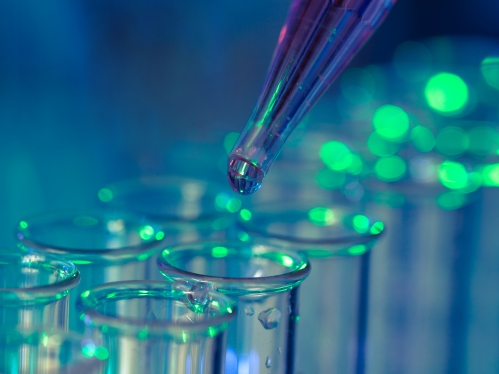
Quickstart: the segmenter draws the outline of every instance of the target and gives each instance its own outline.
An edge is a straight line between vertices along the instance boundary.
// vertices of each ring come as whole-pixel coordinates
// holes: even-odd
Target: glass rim
[[[101,328],[105,326],[106,331],[111,331],[126,335],[139,335],[145,332],[148,337],[166,336],[185,340],[187,336],[195,338],[210,335],[210,328],[219,327],[218,332],[222,332],[234,318],[237,312],[237,307],[233,301],[221,293],[209,291],[210,302],[217,302],[219,306],[224,306],[218,314],[207,319],[191,323],[163,320],[148,320],[128,317],[110,316],[95,310],[104,300],[108,300],[109,292],[113,291],[116,300],[150,297],[156,299],[168,299],[188,305],[188,301],[182,300],[187,296],[187,292],[175,289],[175,282],[143,280],[136,281],[124,281],[112,282],[93,287],[81,293],[77,300],[77,309],[83,314],[80,319],[88,317],[90,326]],[[140,291],[155,292],[152,294],[140,294]]]
[[[43,253],[27,252],[29,253],[17,252],[8,252],[4,249],[0,249],[0,257],[11,257],[36,256],[34,260],[38,260],[42,264],[57,264],[59,269],[69,269],[69,271],[63,279],[50,284],[24,288],[22,287],[12,287],[0,288],[0,301],[3,306],[14,306],[43,304],[63,298],[65,296],[80,283],[80,272],[72,262],[53,256]]]
[[[248,234],[253,237],[266,238],[275,240],[282,245],[288,245],[294,248],[299,248],[299,252],[308,252],[302,246],[327,245],[325,246],[364,244],[370,243],[379,238],[385,233],[386,229],[382,220],[373,217],[360,209],[358,211],[349,206],[344,202],[332,202],[334,205],[341,208],[353,214],[361,214],[365,216],[373,222],[370,226],[371,229],[376,223],[380,222],[382,226],[373,231],[369,230],[364,233],[355,232],[355,234],[339,235],[336,237],[328,237],[316,239],[283,234],[271,233],[260,228],[256,219],[244,220],[239,214],[237,222],[237,226]],[[251,213],[255,212],[273,214],[272,207],[280,207],[276,215],[288,212],[289,208],[304,208],[303,212],[305,213],[307,204],[314,202],[318,204],[324,204],[323,200],[315,198],[309,198],[292,202],[286,201],[272,200],[260,204],[256,204],[249,209]],[[259,208],[265,209],[258,211]]]
[[[228,241],[201,241],[188,244],[183,244],[170,247],[161,251],[157,259],[157,264],[160,271],[165,278],[178,280],[179,279],[185,280],[192,279],[199,282],[205,282],[214,285],[218,291],[227,295],[252,295],[282,292],[286,291],[299,285],[309,275],[311,267],[310,263],[305,255],[297,251],[279,246],[272,242],[255,244],[230,240]],[[251,248],[251,254],[275,253],[291,257],[301,264],[288,272],[276,275],[260,277],[226,277],[214,276],[196,273],[184,270],[170,264],[167,259],[172,251],[195,251],[204,255],[211,254],[212,247],[221,246],[237,248]],[[258,246],[258,250],[253,249]],[[198,249],[194,249],[197,245]]]
[[[113,199],[103,203],[111,207],[114,206],[124,209],[120,204],[113,205],[113,201],[117,196],[122,198],[130,194],[149,188],[160,188],[167,189],[181,186],[187,183],[192,183],[201,184],[207,192],[212,194],[214,199],[217,193],[215,187],[222,184],[212,184],[206,180],[198,179],[176,175],[147,175],[137,178],[130,178],[116,181],[105,186],[101,189],[109,189],[113,194]],[[185,218],[175,214],[167,214],[148,212],[143,212],[132,210],[134,213],[145,214],[155,220],[163,223],[174,224],[203,224],[224,217],[230,216],[230,212],[217,210],[213,204],[213,211],[207,212],[194,219]],[[115,192],[120,193],[114,197]]]
[[[95,208],[88,209],[69,209],[45,212],[32,215],[20,220],[14,231],[14,235],[18,241],[18,247],[22,250],[28,251],[31,250],[63,256],[71,261],[76,262],[87,259],[91,259],[94,261],[124,261],[133,259],[139,256],[145,256],[148,258],[165,246],[169,235],[165,235],[162,239],[156,239],[149,242],[145,241],[135,245],[128,245],[117,248],[107,248],[90,249],[65,247],[57,245],[52,245],[43,241],[38,241],[29,234],[30,221],[34,224],[45,222],[52,225],[58,219],[70,222],[78,216],[91,215],[100,216],[104,217],[109,214],[117,213],[128,222],[133,222],[142,225],[146,224],[156,226],[160,231],[165,231],[165,227],[155,220],[147,216],[122,210]],[[22,222],[28,223],[27,227],[21,227]],[[147,222],[139,222],[145,218]]]

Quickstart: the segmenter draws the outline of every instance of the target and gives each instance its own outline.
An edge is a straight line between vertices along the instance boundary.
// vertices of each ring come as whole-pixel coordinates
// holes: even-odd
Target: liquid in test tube
[[[332,83],[387,16],[396,0],[295,0],[292,4],[286,21],[280,33],[278,42],[269,71],[256,105],[250,118],[229,155],[228,166],[228,179],[233,189],[240,194],[251,194],[261,187],[262,181],[289,135],[313,106],[321,95]]]

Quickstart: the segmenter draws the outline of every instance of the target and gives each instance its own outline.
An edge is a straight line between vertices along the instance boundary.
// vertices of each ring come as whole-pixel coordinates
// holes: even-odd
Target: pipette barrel
[[[273,59],[259,98],[251,116],[229,155],[228,170],[228,179],[233,189],[240,194],[251,194],[259,189],[263,179],[290,134],[301,120],[313,106],[324,91],[328,88],[386,17],[396,0],[295,0],[292,4],[286,21],[281,31]]]

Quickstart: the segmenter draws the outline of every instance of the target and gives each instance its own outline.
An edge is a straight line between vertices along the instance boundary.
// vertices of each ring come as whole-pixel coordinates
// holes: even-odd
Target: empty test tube
[[[228,167],[228,179],[233,189],[240,194],[251,194],[260,188],[263,179],[289,135],[322,94],[344,69],[348,63],[386,17],[396,0],[295,0],[292,4],[288,17],[281,31],[270,69],[259,98],[252,114],[229,156]]]

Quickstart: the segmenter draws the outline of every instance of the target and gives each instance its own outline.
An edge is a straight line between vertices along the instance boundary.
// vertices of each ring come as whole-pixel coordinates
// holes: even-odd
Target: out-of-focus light
[[[252,213],[247,209],[242,209],[239,214],[240,214],[242,220],[249,221],[251,219],[252,215]]]
[[[439,170],[439,178],[442,184],[443,185],[451,189],[460,189],[466,187],[468,183],[468,174],[464,166],[457,162],[449,161],[445,161],[440,165]]]
[[[499,56],[491,56],[485,58],[481,63],[481,73],[488,85],[498,90],[499,90]]]
[[[382,105],[375,110],[372,120],[373,126],[378,133],[383,137],[392,140],[399,140],[406,134],[409,128],[409,117],[403,109],[394,105]]]
[[[352,161],[352,154],[348,147],[344,144],[340,142],[336,141],[331,141],[322,145],[320,152],[320,156],[322,160],[329,168],[333,170],[340,171],[347,169],[351,165]]]
[[[353,219],[353,224],[354,230],[360,233],[365,233],[368,231],[369,227],[369,218],[363,215],[356,215]]]
[[[445,114],[451,114],[461,111],[468,101],[468,88],[465,82],[457,75],[449,73],[440,73],[430,78],[426,85],[425,94],[426,99],[430,107],[439,112]]]
[[[485,157],[496,153],[499,148],[499,133],[493,129],[489,127],[482,126],[478,126],[471,129],[468,133],[469,142],[468,151],[478,156]]]
[[[98,197],[101,201],[106,202],[108,202],[113,199],[113,195],[112,191],[106,188],[102,188],[98,193]]]
[[[398,46],[394,54],[393,63],[397,74],[403,79],[409,82],[418,82],[427,78],[431,72],[432,64],[432,57],[428,48],[421,43],[413,41],[408,41]]]
[[[464,205],[466,201],[466,197],[462,193],[455,191],[448,191],[441,194],[437,196],[436,200],[439,207],[446,210],[452,210],[457,209]]]
[[[362,159],[358,154],[352,153],[352,161],[350,165],[346,170],[349,174],[357,175],[361,173],[363,168],[363,163]]]
[[[499,164],[491,164],[483,167],[482,172],[482,177],[483,185],[486,186],[491,187],[495,187],[499,186]]]
[[[469,142],[468,136],[464,130],[458,127],[450,126],[443,129],[437,134],[436,140],[436,149],[441,153],[449,156],[453,156],[458,155],[462,153],[468,148]]]
[[[314,224],[320,226],[325,226],[332,225],[334,222],[334,214],[332,210],[328,208],[322,207],[318,207],[311,209],[308,214],[310,221]]]
[[[376,174],[379,179],[385,181],[389,182],[396,181],[402,178],[406,172],[407,168],[405,161],[401,158],[397,156],[389,156],[380,158],[376,163],[374,168]]]
[[[226,153],[229,154],[236,142],[239,136],[239,133],[237,132],[229,132],[224,138],[223,144],[225,149]]]
[[[411,138],[415,148],[421,152],[430,152],[434,148],[435,144],[435,138],[431,130],[423,126],[416,126],[411,132]]]
[[[383,137],[377,132],[373,132],[369,137],[367,141],[367,145],[371,153],[378,156],[387,156],[395,154],[400,148],[400,144],[398,143],[388,141],[387,139]]]
[[[345,173],[328,169],[323,169],[319,171],[316,177],[316,181],[319,185],[321,187],[327,190],[333,190],[341,188],[345,184],[346,177]]]

